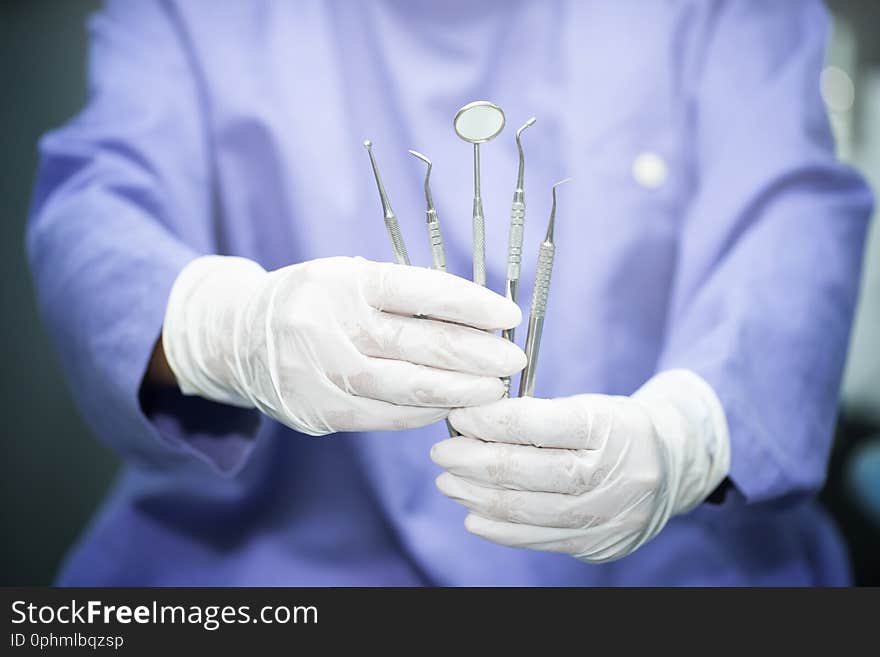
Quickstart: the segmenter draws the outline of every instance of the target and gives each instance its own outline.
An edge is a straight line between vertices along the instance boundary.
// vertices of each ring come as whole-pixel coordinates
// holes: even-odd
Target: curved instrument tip
[[[531,117],[518,129],[516,133],[516,138],[519,142],[522,132],[529,127],[535,124],[536,120],[536,117]]]
[[[415,157],[423,161],[430,167],[432,164],[431,160],[423,154],[411,149],[407,151]]]
[[[566,178],[554,184],[552,188],[552,201],[550,217],[548,224],[547,232],[544,240],[551,243],[553,242],[557,201],[556,191],[557,187],[565,183],[569,182],[572,178]]]
[[[424,184],[425,195],[427,207],[429,210],[433,209],[433,201],[430,188],[430,181],[429,183],[432,167],[432,162],[428,157],[421,153],[411,149],[407,151],[415,157],[423,161],[427,166]]]
[[[519,160],[517,180],[517,189],[522,190],[524,183],[524,154],[521,142],[521,136],[524,130],[525,130],[536,122],[536,117],[532,117],[516,131],[516,138],[515,138],[519,156]]]

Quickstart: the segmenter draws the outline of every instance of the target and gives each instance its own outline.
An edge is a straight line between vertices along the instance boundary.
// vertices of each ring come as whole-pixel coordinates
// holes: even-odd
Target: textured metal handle
[[[521,378],[519,393],[521,397],[531,397],[534,391],[536,370],[544,322],[547,306],[555,251],[555,247],[551,242],[545,241],[540,246],[528,326],[525,351],[527,356],[527,363]]]
[[[431,249],[433,268],[442,271],[447,271],[447,267],[443,242],[440,226],[436,211],[432,209],[427,211],[427,227]]]
[[[521,266],[525,213],[525,203],[517,196],[521,196],[521,192],[517,192],[514,197],[514,201],[512,205],[508,253],[508,258],[507,279],[514,282],[520,278],[520,270]]]
[[[409,265],[410,261],[399,225],[395,215],[389,212],[384,218],[387,231],[390,237],[397,262],[403,265]]]
[[[485,224],[481,199],[478,197],[474,199],[473,208],[473,281],[478,284],[484,286],[486,285],[485,239]]]
[[[532,295],[531,316],[537,319],[545,316],[548,300],[555,249],[554,245],[547,242],[543,242],[540,247],[536,272],[535,282]]]

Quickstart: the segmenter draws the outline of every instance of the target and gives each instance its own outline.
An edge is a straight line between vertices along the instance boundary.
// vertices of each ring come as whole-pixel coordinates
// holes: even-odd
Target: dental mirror
[[[488,101],[478,101],[467,104],[456,113],[454,120],[455,131],[460,138],[468,142],[476,144],[487,142],[499,134],[505,126],[505,116],[503,110],[498,106]]]
[[[480,168],[479,145],[493,139],[503,130],[505,123],[504,111],[497,105],[488,101],[475,101],[464,106],[456,114],[453,121],[455,132],[461,139],[474,145],[474,192],[473,215],[473,279],[475,283],[486,286],[485,246],[485,227],[480,190]]]

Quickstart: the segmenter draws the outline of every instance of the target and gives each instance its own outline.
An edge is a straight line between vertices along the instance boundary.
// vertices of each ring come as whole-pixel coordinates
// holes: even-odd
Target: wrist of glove
[[[238,379],[236,347],[241,343],[235,334],[246,329],[245,308],[265,284],[268,274],[259,264],[245,258],[220,256],[205,256],[192,261],[177,278],[171,292],[163,324],[162,339],[166,358],[183,394],[201,396],[211,400],[246,408],[254,407],[245,387]]]
[[[587,562],[599,563],[621,558],[653,538],[673,515],[684,513],[701,503],[728,474],[730,454],[728,431],[723,408],[709,384],[688,370],[672,370],[656,375],[631,397],[584,395],[550,400],[531,398],[505,399],[480,407],[455,410],[448,417],[461,436],[435,444],[431,458],[447,471],[436,480],[441,491],[470,510],[465,525],[470,532],[503,545],[567,553]]]
[[[522,314],[515,304],[487,289],[447,273],[344,257],[315,260],[268,272],[249,259],[207,255],[190,263],[180,274],[171,291],[163,327],[163,348],[182,392],[238,406],[256,408],[296,430],[316,436],[341,431],[404,429],[428,424],[445,417],[452,408],[484,404],[500,399],[505,391],[501,379],[523,368],[526,357],[519,348],[487,332],[517,326]]]

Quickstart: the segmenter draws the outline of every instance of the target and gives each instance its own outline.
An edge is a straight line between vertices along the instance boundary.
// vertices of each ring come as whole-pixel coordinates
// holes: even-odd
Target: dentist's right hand
[[[162,343],[166,359],[182,392],[242,407],[255,407],[291,428],[318,436],[339,431],[394,430],[422,426],[444,418],[452,408],[485,404],[502,398],[505,389],[500,378],[522,370],[527,359],[518,347],[486,331],[514,328],[522,321],[519,307],[496,293],[461,278],[438,271],[345,257],[313,260],[268,272],[251,260],[227,256],[203,256],[189,263],[177,277],[170,295],[163,326]]]

